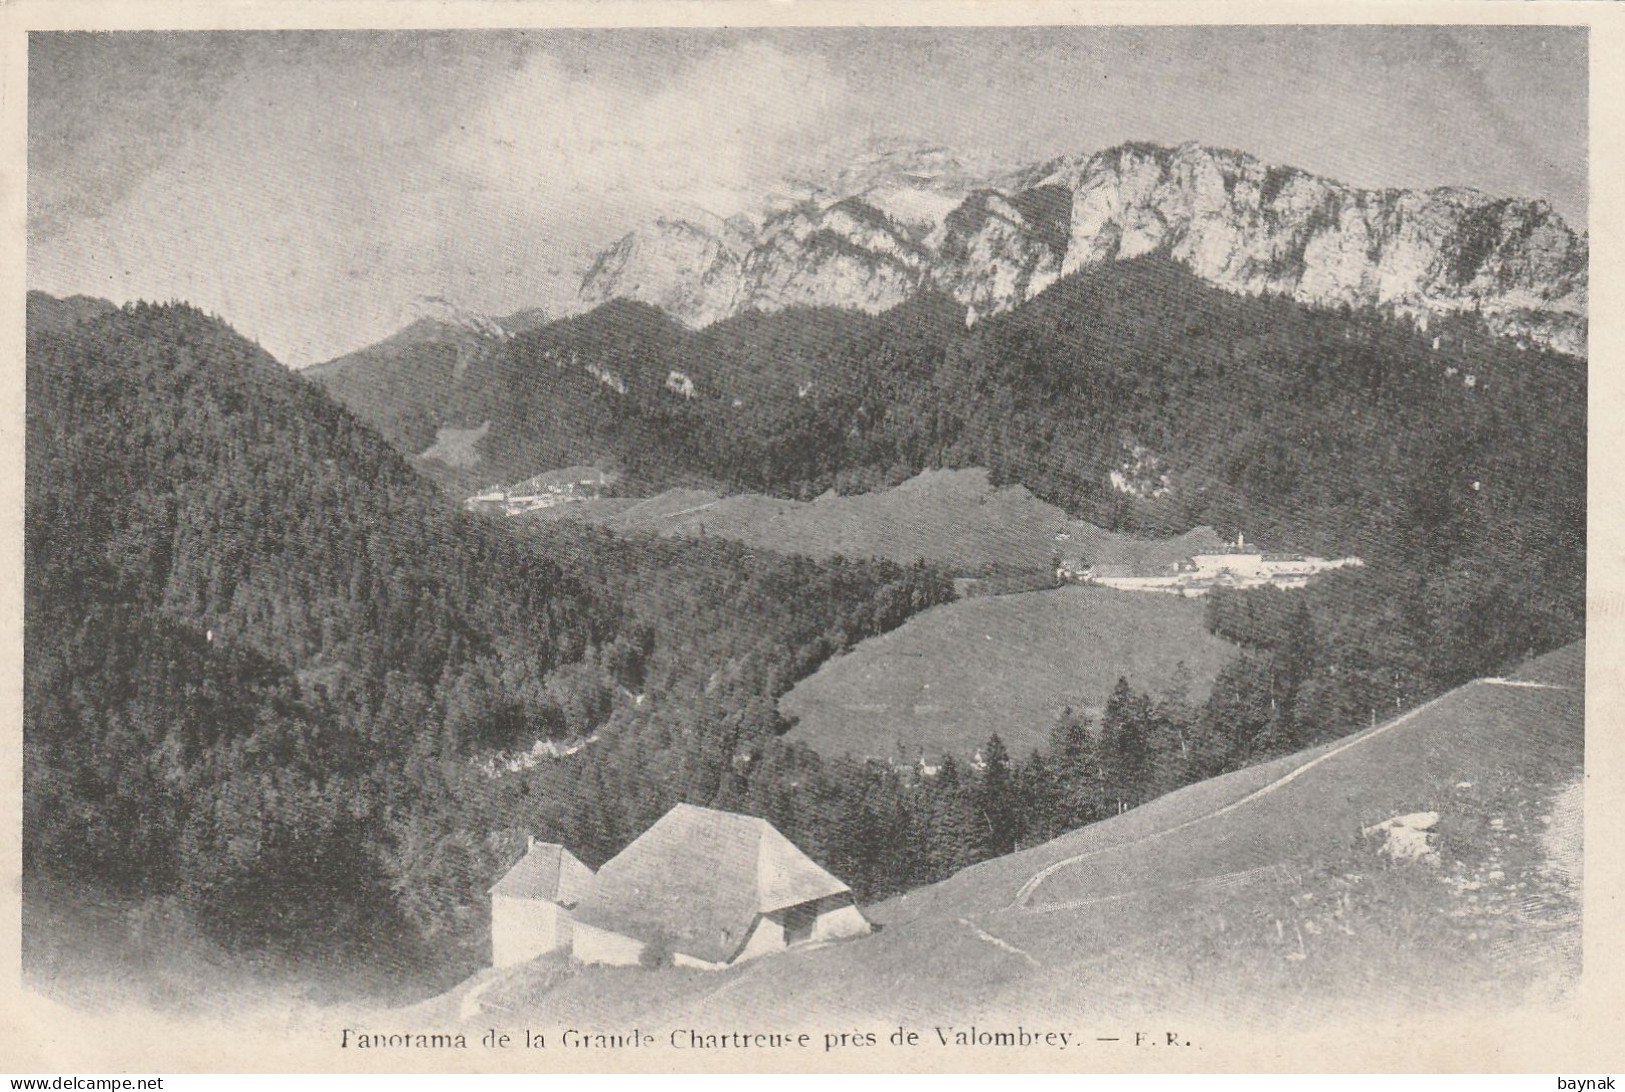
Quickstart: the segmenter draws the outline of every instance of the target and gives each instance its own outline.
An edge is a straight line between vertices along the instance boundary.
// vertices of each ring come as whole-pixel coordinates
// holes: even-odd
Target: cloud
[[[309,364],[382,337],[409,319],[413,300],[436,294],[492,312],[537,304],[557,309],[569,299],[592,255],[646,216],[684,203],[731,215],[793,165],[817,156],[849,100],[821,57],[789,53],[768,43],[732,40],[642,67],[585,64],[565,43],[534,50],[517,63],[499,63],[477,43],[433,72],[339,49],[288,60],[271,49],[241,68],[169,137],[161,163],[123,158],[112,171],[123,183],[100,208],[35,207],[30,283],[49,291],[98,293],[118,300],[183,298],[220,313],[290,364]],[[80,109],[93,117],[107,96],[94,95]],[[140,131],[140,121],[119,116],[118,131]],[[56,173],[71,179],[84,172],[64,163]]]
[[[404,135],[393,111],[365,97],[354,79],[297,69],[245,71],[223,90],[208,117],[176,141],[163,162],[130,179],[123,193],[93,214],[78,218],[32,256],[31,278],[117,298],[186,299],[221,314],[283,358],[301,363],[320,358],[336,346],[353,346],[354,336],[381,333],[377,308],[394,294],[392,265],[404,257],[394,243],[394,226],[401,222],[398,180],[412,171],[411,147],[381,148],[378,134]]]
[[[1510,30],[1461,40],[1459,60],[1418,28],[898,30],[227,33],[44,37],[30,46],[29,285],[51,292],[187,300],[219,313],[292,365],[318,361],[381,338],[409,320],[414,299],[437,295],[486,312],[566,304],[595,253],[653,214],[698,206],[724,216],[746,209],[783,179],[840,162],[873,131],[943,142],[968,158],[1015,162],[1105,146],[1123,139],[1209,140],[1369,186],[1469,183],[1492,192],[1551,197],[1566,214],[1585,213],[1585,44],[1583,32]]]
[[[790,169],[818,155],[849,104],[845,89],[821,56],[789,53],[766,42],[745,42],[707,52],[652,91],[615,78],[603,79],[571,72],[565,60],[541,53],[505,82],[448,145],[448,161],[482,188],[506,194],[527,203],[576,208],[588,216],[598,204],[660,208],[692,203],[724,216],[739,212]]]

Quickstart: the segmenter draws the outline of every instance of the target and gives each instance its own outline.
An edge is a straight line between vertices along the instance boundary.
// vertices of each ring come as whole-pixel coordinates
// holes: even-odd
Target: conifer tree
[[[983,749],[983,762],[978,795],[981,810],[988,827],[988,848],[991,855],[1000,856],[1011,852],[1021,835],[1020,819],[1021,811],[1017,797],[1017,787],[1009,752],[999,735],[995,732],[990,737]]]
[[[945,756],[936,777],[931,780],[928,796],[928,815],[933,871],[939,879],[988,857],[989,830],[972,795],[975,787],[967,782],[953,756]]]
[[[1057,834],[1094,822],[1102,816],[1101,801],[1102,774],[1097,746],[1086,719],[1068,706],[1060,715],[1052,732],[1048,750],[1051,770],[1056,783],[1053,810],[1048,821],[1049,829]]]
[[[1108,801],[1115,811],[1120,812],[1139,804],[1151,790],[1152,758],[1149,740],[1151,709],[1149,699],[1133,692],[1125,678],[1120,677],[1106,705],[1102,729]]]

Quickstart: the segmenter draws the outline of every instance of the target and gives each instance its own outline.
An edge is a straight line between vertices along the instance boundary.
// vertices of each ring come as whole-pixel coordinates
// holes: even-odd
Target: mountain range
[[[974,171],[942,148],[894,149],[842,165],[820,181],[805,181],[763,196],[759,212],[725,219],[700,212],[673,213],[636,228],[596,258],[583,279],[578,299],[586,308],[620,297],[653,303],[689,326],[701,327],[742,312],[805,305],[882,311],[929,287],[969,307],[970,320],[1017,306],[1069,273],[1106,261],[1153,255],[1169,256],[1209,283],[1241,294],[1271,293],[1319,306],[1384,307],[1417,319],[1466,311],[1481,315],[1491,329],[1577,356],[1586,351],[1588,238],[1571,230],[1546,201],[1496,197],[1458,186],[1426,190],[1362,189],[1234,151],[1187,143],[1178,147],[1129,142],[1100,152],[1065,156],[1009,171]]]
[[[1128,144],[1019,168],[968,166],[946,148],[889,147],[763,192],[756,211],[724,218],[690,207],[635,229],[599,256],[583,279],[578,302],[586,311],[553,323],[538,309],[501,317],[482,316],[437,299],[419,301],[422,317],[387,340],[305,370],[448,490],[465,494],[576,463],[643,464],[636,486],[725,485],[811,498],[859,460],[870,465],[842,489],[895,481],[930,465],[990,465],[987,452],[944,464],[942,442],[903,453],[831,454],[832,466],[793,482],[775,468],[732,481],[712,464],[742,426],[766,444],[776,432],[790,438],[760,459],[802,461],[807,445],[845,445],[942,385],[942,362],[981,342],[988,323],[1064,291],[1081,318],[1097,312],[1117,281],[1136,286],[1130,304],[1164,327],[1159,307],[1231,312],[1194,289],[1203,284],[1243,302],[1298,304],[1324,312],[1386,315],[1421,333],[1415,344],[1456,356],[1445,364],[1477,383],[1489,344],[1584,355],[1587,326],[1588,241],[1541,200],[1493,198],[1469,189],[1363,190],[1240,153],[1197,145]],[[1065,362],[1034,362],[997,380],[1023,383]],[[1146,351],[1168,356],[1156,331],[1129,332]],[[840,419],[878,390],[891,392],[854,421]],[[1072,508],[1080,498],[1081,483],[1045,498]],[[1082,276],[1102,291],[1066,292],[1064,285]],[[696,438],[696,421],[731,421]],[[1220,336],[1205,328],[1185,331],[1201,341]]]
[[[1314,308],[1274,295],[1250,296],[1216,289],[1171,257],[1145,256],[1080,268],[1009,311],[965,325],[965,306],[931,290],[885,312],[799,306],[731,316],[696,332],[651,304],[621,299],[510,338],[424,407],[444,432],[469,440],[456,465],[431,457],[426,445],[405,448],[420,469],[462,496],[561,466],[597,465],[618,470],[625,496],[682,487],[810,500],[828,490],[856,493],[898,483],[925,469],[987,467],[997,484],[1019,482],[1042,500],[1108,530],[1162,536],[1203,524],[1333,556],[1394,549],[1447,552],[1448,527],[1476,536],[1497,524],[1501,507],[1569,505],[1583,476],[1585,373],[1570,356],[1520,347],[1461,314],[1435,319],[1429,332],[1369,310]],[[376,428],[390,430],[374,404],[335,391]]]

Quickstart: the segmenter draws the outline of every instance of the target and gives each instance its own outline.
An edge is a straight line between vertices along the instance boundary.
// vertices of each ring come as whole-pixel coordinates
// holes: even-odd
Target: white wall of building
[[[837,904],[821,911],[815,922],[812,936],[813,940],[832,940],[866,935],[871,932],[871,926],[854,904],[848,901],[843,904]]]
[[[786,947],[785,931],[781,922],[768,915],[763,915],[758,918],[757,924],[749,939],[734,962],[743,962],[750,959],[780,951]]]
[[[567,913],[554,903],[541,900],[516,898],[492,895],[492,963],[494,967],[502,967],[525,961],[552,951],[569,948],[571,942],[571,923]]]
[[[1257,553],[1228,553],[1226,554],[1203,554],[1193,555],[1192,559],[1200,576],[1216,575],[1222,572],[1229,572],[1239,576],[1256,576],[1264,571],[1263,556]]]

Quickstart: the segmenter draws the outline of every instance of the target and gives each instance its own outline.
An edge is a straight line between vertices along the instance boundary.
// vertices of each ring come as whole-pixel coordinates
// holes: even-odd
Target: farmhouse
[[[573,916],[572,952],[581,962],[625,965],[639,962],[649,951],[668,955],[680,966],[718,969],[804,943],[865,935],[871,930],[846,885],[812,861],[766,820],[681,803],[601,868]]]
[[[528,960],[547,952],[569,949],[571,941],[570,911],[593,883],[593,872],[559,844],[538,842],[531,838],[527,852],[491,889],[492,966],[501,967]]]

